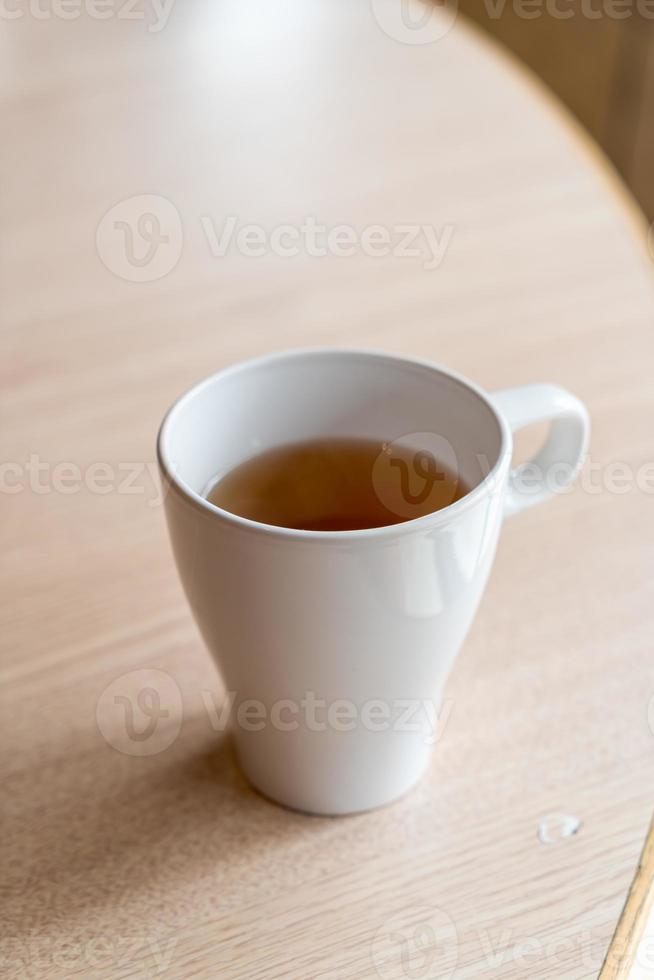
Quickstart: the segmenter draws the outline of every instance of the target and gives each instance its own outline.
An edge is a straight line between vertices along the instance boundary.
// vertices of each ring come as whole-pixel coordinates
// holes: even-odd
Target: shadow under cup
[[[239,760],[250,781],[267,796],[296,809],[323,814],[351,813],[384,804],[408,791],[424,770],[436,739],[443,684],[470,624],[490,570],[501,520],[502,491],[507,440],[500,418],[484,394],[465,381],[429,364],[371,352],[310,350],[273,355],[227,369],[199,384],[174,405],[162,423],[158,447],[170,536],[182,583],[205,641],[216,660],[232,703],[231,720]],[[421,518],[372,529],[334,532],[306,531],[260,524],[216,508],[203,497],[213,482],[247,459],[281,445],[329,437],[398,441],[432,453],[459,476],[470,492],[450,506]]]

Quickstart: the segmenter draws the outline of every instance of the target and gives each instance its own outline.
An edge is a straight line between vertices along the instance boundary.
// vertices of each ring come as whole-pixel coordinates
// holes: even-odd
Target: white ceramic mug
[[[503,517],[551,496],[553,471],[559,486],[572,480],[586,452],[589,428],[587,410],[573,395],[554,385],[529,385],[488,395],[466,379],[430,363],[369,351],[309,349],[274,354],[224,369],[181,396],[166,415],[159,434],[158,449],[170,536],[182,583],[204,639],[217,662],[231,699],[237,755],[247,778],[267,796],[294,809],[321,814],[352,813],[385,804],[407,792],[428,765],[445,680],[472,621],[489,574]],[[361,437],[388,443],[398,439],[417,449],[426,438],[452,450],[458,473],[470,490],[463,498],[429,515],[374,529],[320,533],[260,524],[212,506],[203,496],[216,478],[264,449],[318,437]],[[536,459],[514,471],[511,467],[512,431],[538,420],[552,420],[549,438]]]

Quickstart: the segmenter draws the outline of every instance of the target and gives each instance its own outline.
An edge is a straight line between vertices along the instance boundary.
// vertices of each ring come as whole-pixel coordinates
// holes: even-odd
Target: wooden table
[[[3,23],[3,264],[2,467],[2,919],[3,976],[62,978],[404,978],[596,978],[631,879],[652,810],[654,669],[652,293],[643,226],[617,181],[572,123],[529,76],[460,20],[433,43],[408,43],[387,0],[189,3],[175,5],[161,31],[148,6],[147,19],[95,18],[83,7],[75,20],[23,14]],[[278,808],[251,791],[234,765],[227,738],[216,728],[222,688],[188,611],[171,559],[153,468],[155,431],[166,406],[185,387],[221,366],[268,350],[310,344],[371,346],[434,359],[465,373],[489,389],[544,379],[564,384],[587,402],[594,422],[591,459],[576,490],[507,523],[489,590],[448,685],[449,716],[427,779],[398,805],[350,819],[310,818]],[[374,256],[361,236],[352,255],[308,255],[306,234],[296,255],[243,255],[232,242],[224,257],[211,254],[228,216],[271,232],[280,225],[384,226],[393,254]],[[128,704],[143,677],[164,687],[166,718],[144,714],[132,700],[136,729],[155,723],[158,746],[125,738]],[[399,225],[430,225],[447,245],[441,265],[425,269],[428,256],[397,255]],[[579,832],[546,845],[538,839],[538,824],[551,812],[581,819]]]

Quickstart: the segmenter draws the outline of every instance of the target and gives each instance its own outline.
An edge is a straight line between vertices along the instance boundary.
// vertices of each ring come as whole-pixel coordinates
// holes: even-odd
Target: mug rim
[[[341,542],[396,536],[409,532],[434,528],[450,521],[470,508],[493,487],[507,458],[512,453],[512,436],[507,421],[484,390],[464,375],[424,358],[409,357],[377,349],[317,346],[285,349],[242,360],[222,368],[186,389],[171,405],[162,419],[156,439],[157,458],[162,476],[169,485],[163,491],[175,490],[182,499],[211,517],[242,530],[300,541]],[[495,462],[485,477],[461,498],[438,510],[426,515],[379,527],[334,531],[320,531],[272,525],[246,518],[219,507],[198,493],[184,481],[170,464],[165,443],[171,423],[188,401],[213,384],[229,376],[279,361],[321,357],[324,356],[364,359],[387,362],[430,371],[457,383],[476,396],[490,412],[499,428],[500,446]]]

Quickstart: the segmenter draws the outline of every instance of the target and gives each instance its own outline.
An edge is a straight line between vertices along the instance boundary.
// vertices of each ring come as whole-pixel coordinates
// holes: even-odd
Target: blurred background
[[[654,125],[654,4],[647,0],[631,3],[620,0],[530,0],[511,2],[504,0],[459,0],[459,9],[506,46],[536,72],[569,107],[609,156],[634,194],[650,220],[654,217]]]

